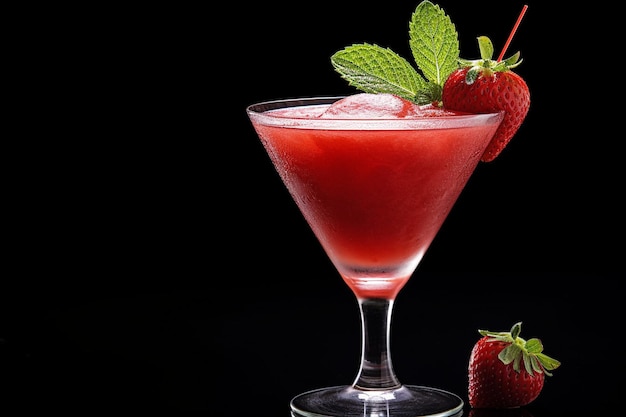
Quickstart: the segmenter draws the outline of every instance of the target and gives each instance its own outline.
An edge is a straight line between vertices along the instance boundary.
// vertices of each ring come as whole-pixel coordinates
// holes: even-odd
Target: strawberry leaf
[[[512,362],[520,356],[521,351],[521,347],[515,344],[511,344],[506,347],[498,354],[498,358],[506,365],[510,364]]]
[[[542,342],[538,339],[536,338],[532,338],[527,341],[525,345],[526,351],[530,354],[534,354],[541,353],[543,350],[543,346]]]
[[[524,363],[524,366],[528,374],[531,375],[535,372],[541,373],[542,371],[541,367],[539,365],[538,361],[535,356],[526,354],[522,355]]]
[[[510,57],[503,60],[503,61],[508,68],[513,68],[518,65],[522,62],[520,59],[520,53],[519,51]]]
[[[491,60],[493,56],[494,50],[493,45],[491,41],[488,37],[484,36],[480,36],[476,39],[478,39],[479,48],[481,59],[486,60]]]
[[[521,359],[523,355],[517,355],[514,359],[513,363],[513,367],[515,371],[519,373],[521,368],[520,369],[520,365]]]
[[[489,338],[488,341],[496,341],[508,343],[506,347],[499,352],[498,357],[505,365],[513,364],[513,367],[516,372],[520,372],[520,365],[523,360],[525,370],[531,375],[542,372],[549,376],[553,376],[549,371],[557,368],[562,364],[558,361],[542,353],[543,349],[543,345],[540,339],[536,338],[532,338],[527,341],[519,336],[522,322],[519,322],[514,324],[509,332],[494,332],[486,330],[479,330],[480,334]]]
[[[521,332],[521,322],[516,322],[512,327],[510,333],[513,340],[516,340]]]
[[[536,354],[536,356],[541,363],[545,371],[546,375],[550,375],[552,374],[547,371],[553,370],[557,368],[561,365],[561,362],[546,355],[542,353],[540,353]]]
[[[540,363],[539,359],[534,355],[526,355],[530,360],[531,366],[530,370],[527,366],[527,372],[532,375],[532,371],[539,373],[543,372],[543,368]]]

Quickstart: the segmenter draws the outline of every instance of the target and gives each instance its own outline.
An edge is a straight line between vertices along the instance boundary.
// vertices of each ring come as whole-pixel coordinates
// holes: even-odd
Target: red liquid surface
[[[357,297],[394,298],[412,274],[440,228],[477,164],[500,120],[492,119],[490,123],[454,129],[398,130],[330,130],[319,127],[304,128],[263,125],[253,119],[253,124],[275,167],[304,216],[338,271]]]

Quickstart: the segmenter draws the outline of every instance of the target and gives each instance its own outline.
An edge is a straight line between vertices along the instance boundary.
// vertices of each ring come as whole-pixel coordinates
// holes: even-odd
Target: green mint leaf
[[[390,93],[414,101],[418,92],[426,88],[427,83],[419,73],[412,67],[410,63],[391,50],[377,45],[364,43],[352,45],[341,50],[332,55],[331,62],[335,70],[352,86],[369,93]]]
[[[459,65],[459,44],[456,29],[449,18],[440,7],[427,0],[423,0],[417,7],[409,24],[409,43],[417,68],[388,48],[383,48],[374,44],[355,44],[337,52],[331,58],[331,62],[336,71],[351,85],[362,91],[370,93],[391,93],[420,104],[440,102],[443,85],[448,77]]]
[[[410,47],[417,66],[428,80],[442,87],[444,82],[453,71],[458,68],[459,48],[458,34],[454,25],[451,20],[440,7],[427,0],[423,0],[417,7],[413,14],[409,25]]]
[[[440,102],[442,95],[443,87],[435,83],[429,82],[426,86],[417,93],[414,101],[418,104],[422,105],[425,104]]]

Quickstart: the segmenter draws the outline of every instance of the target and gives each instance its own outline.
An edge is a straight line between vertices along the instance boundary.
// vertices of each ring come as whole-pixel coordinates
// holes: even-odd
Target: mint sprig
[[[375,44],[364,43],[351,45],[331,55],[331,62],[334,68],[349,84],[364,92],[373,93],[391,93],[420,104],[441,102],[441,92],[446,79],[458,67],[459,49],[458,35],[454,25],[442,9],[428,0],[424,0],[416,8],[409,23],[409,44],[419,72],[406,60],[388,48],[384,48]]]
[[[414,58],[418,66],[428,80],[442,86],[451,72],[458,68],[459,48],[458,35],[454,24],[441,8],[428,1],[424,1],[417,6],[409,25],[410,47]]]
[[[409,99],[413,98],[417,92],[425,88],[427,83],[424,79],[411,65],[408,61],[389,49],[383,48],[377,45],[364,43],[365,44],[355,44],[335,53],[331,58],[333,66],[349,84],[365,92],[374,93],[391,93]]]

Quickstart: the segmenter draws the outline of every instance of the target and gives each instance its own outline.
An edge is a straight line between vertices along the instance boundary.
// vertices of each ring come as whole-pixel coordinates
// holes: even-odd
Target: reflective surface
[[[0,342],[0,383],[2,398],[0,409],[7,414],[14,408],[35,414],[52,410],[82,413],[129,411],[178,414],[192,412],[230,417],[253,415],[290,417],[289,401],[296,395],[330,382],[340,384],[353,379],[359,347],[358,308],[350,293],[337,284],[336,292],[327,303],[318,300],[327,290],[315,281],[328,265],[312,265],[300,284],[282,283],[295,294],[287,298],[270,288],[254,284],[239,290],[227,309],[221,307],[213,291],[199,287],[192,291],[180,289],[151,293],[104,294],[99,298],[56,293],[53,301],[29,297],[13,298],[13,315],[3,314],[3,336]],[[547,352],[562,361],[562,366],[548,379],[538,399],[522,410],[504,413],[472,410],[465,406],[463,415],[474,417],[556,417],[621,415],[625,368],[623,360],[597,367],[597,357],[579,349],[585,335],[611,335],[618,327],[622,303],[619,277],[599,274],[490,274],[450,273],[435,275],[424,271],[425,279],[420,285],[408,285],[395,315],[394,360],[401,371],[398,377],[412,385],[426,381],[432,386],[458,393],[467,404],[467,367],[470,349],[479,336],[477,329],[485,327],[501,328],[522,317],[528,337],[540,336]],[[544,282],[543,289],[554,296],[534,300],[533,307],[522,314],[514,309],[502,310],[501,304],[487,301],[506,299],[522,281]],[[437,313],[416,337],[413,316]],[[561,286],[549,284],[553,282],[594,282],[594,287]],[[6,326],[8,316],[22,324],[18,327]],[[603,300],[592,309],[583,307],[596,300]],[[457,283],[451,291],[448,282]],[[445,294],[449,302],[440,302]]]
[[[462,413],[463,403],[461,398],[449,392],[428,387],[405,385],[397,389],[368,391],[346,386],[324,388],[299,394],[291,400],[290,404],[293,417],[316,417],[320,416],[343,417],[414,417],[418,415],[426,415],[434,417],[457,417]],[[361,404],[361,409],[357,411],[354,407],[355,402]],[[419,413],[414,412],[419,409]]]

